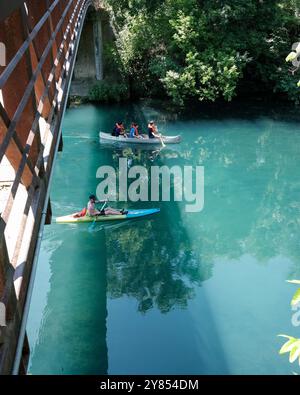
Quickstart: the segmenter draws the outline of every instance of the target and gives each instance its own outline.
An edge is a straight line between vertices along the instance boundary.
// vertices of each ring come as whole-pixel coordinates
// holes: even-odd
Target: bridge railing
[[[6,336],[0,338],[0,372],[8,372],[11,368],[11,362],[17,346],[17,335],[22,329],[23,315],[36,247],[40,226],[50,212],[50,206],[45,205],[49,199],[49,187],[55,155],[61,139],[61,122],[64,111],[80,35],[87,9],[92,4],[91,0],[29,0],[22,3],[5,19],[0,22],[0,42],[5,44],[7,65],[0,67],[0,182],[5,181],[8,186],[8,193],[1,207],[0,232],[0,300],[7,308],[7,326],[5,330]],[[7,180],[6,170],[8,167],[14,174],[13,180]],[[9,166],[2,166],[4,162]]]

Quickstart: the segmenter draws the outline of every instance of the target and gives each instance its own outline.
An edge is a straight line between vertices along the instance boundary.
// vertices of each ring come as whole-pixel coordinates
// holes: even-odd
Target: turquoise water
[[[176,118],[162,108],[158,109],[142,104],[107,107],[87,105],[67,110],[63,126],[64,150],[58,155],[51,194],[53,216],[61,216],[80,210],[86,203],[88,194],[95,191],[98,184],[96,173],[100,165],[111,165],[117,168],[119,157],[128,157],[128,166],[138,165],[201,165],[205,167],[205,204],[202,213],[185,213],[185,204],[180,202],[120,203],[119,207],[149,208],[158,206],[162,211],[157,216],[132,222],[109,224],[53,225],[45,227],[27,330],[31,347],[29,373],[36,374],[288,374],[297,370],[296,364],[290,366],[287,356],[278,356],[278,350],[284,341],[276,336],[280,333],[299,336],[299,328],[292,326],[290,300],[296,288],[284,280],[300,277],[300,135],[298,122],[281,120],[278,116],[244,115],[235,118],[231,115],[204,116],[199,113],[184,119]],[[114,120],[122,117],[128,124],[133,117],[143,124],[150,118],[155,118],[161,128],[170,135],[180,133],[184,139],[180,145],[157,151],[101,146],[98,140],[99,129],[110,131]]]

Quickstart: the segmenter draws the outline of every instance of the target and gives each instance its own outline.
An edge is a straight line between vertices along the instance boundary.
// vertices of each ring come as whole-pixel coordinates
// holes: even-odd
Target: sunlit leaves
[[[292,363],[299,359],[299,366],[300,364],[300,339],[285,335],[278,335],[287,339],[288,339],[284,345],[281,348],[279,352],[280,354],[289,353],[289,361]],[[300,288],[299,288],[294,295],[291,302],[292,307],[296,307],[300,302]],[[292,284],[300,284],[300,280],[296,280],[292,279],[294,280],[288,280],[286,281]]]
[[[179,11],[177,17],[169,21],[171,26],[174,30],[173,38],[176,45],[183,50],[189,50],[193,46],[193,42],[198,36],[196,28],[195,30],[196,21],[194,17],[190,15],[186,15],[181,11]],[[199,23],[199,21],[196,22]]]
[[[289,362],[292,363],[299,359],[299,366],[300,364],[300,339],[285,335],[278,335],[287,339],[288,339],[281,348],[278,354],[282,354],[289,353]]]
[[[200,101],[208,100],[215,101],[221,95],[227,100],[231,100],[235,93],[236,86],[241,73],[242,66],[247,60],[247,58],[234,53],[226,54],[220,51],[207,51],[200,53],[191,51],[186,54],[186,65],[182,68],[180,72],[169,70],[165,78],[162,80],[168,93],[176,103],[183,104],[187,98],[195,97]]]
[[[297,306],[300,302],[300,288],[299,288],[294,295],[291,301],[291,305],[292,307]],[[287,280],[288,283],[300,285],[300,280],[296,280],[295,279],[291,280]]]
[[[298,54],[296,52],[292,51],[293,52],[290,52],[288,56],[286,58],[286,62],[290,62],[297,58]]]
[[[291,305],[294,306],[298,305],[300,302],[300,288],[299,288],[294,295],[291,302]]]

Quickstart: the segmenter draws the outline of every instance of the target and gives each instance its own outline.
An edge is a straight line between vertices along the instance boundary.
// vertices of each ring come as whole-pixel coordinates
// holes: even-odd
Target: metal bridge
[[[49,198],[49,190],[56,153],[62,149],[61,122],[66,106],[68,94],[83,25],[88,9],[93,5],[91,0],[11,0],[0,6],[0,135],[0,322],[0,374],[26,373],[29,354],[29,346],[25,330],[38,252],[44,224],[51,222],[51,206]],[[101,69],[97,73],[101,76]]]

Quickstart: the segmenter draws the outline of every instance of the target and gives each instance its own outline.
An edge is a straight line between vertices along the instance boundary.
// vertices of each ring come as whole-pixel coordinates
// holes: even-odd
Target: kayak
[[[79,223],[100,222],[113,221],[128,220],[132,219],[139,218],[155,214],[160,212],[160,209],[143,209],[139,210],[129,210],[127,214],[121,215],[109,215],[93,217],[87,216],[77,218],[74,216],[78,213],[56,218],[56,223],[64,224],[67,223]]]
[[[142,138],[128,138],[120,136],[119,137],[113,136],[112,135],[108,133],[100,132],[99,135],[100,141],[119,142],[130,144],[160,144],[161,146],[161,140],[157,138],[149,139],[148,137]],[[162,136],[162,141],[166,144],[175,144],[180,142],[181,141],[181,137],[182,136],[179,135],[175,136]]]

